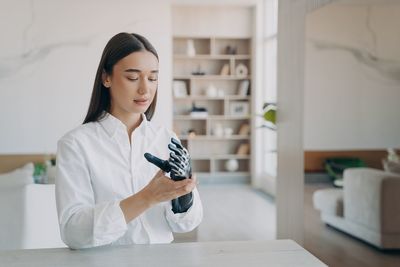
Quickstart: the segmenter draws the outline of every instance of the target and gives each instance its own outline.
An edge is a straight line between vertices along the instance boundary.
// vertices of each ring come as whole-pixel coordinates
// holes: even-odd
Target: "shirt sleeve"
[[[203,216],[203,210],[202,205],[199,194],[196,187],[193,191],[193,203],[191,207],[186,212],[182,213],[173,213],[171,201],[170,200],[166,206],[166,218],[170,227],[172,231],[178,233],[182,233],[191,231],[197,227],[201,223]]]
[[[127,225],[118,201],[99,203],[95,203],[93,190],[91,183],[89,168],[85,161],[82,150],[74,140],[62,139],[58,142],[57,159],[56,192],[56,201],[61,237],[65,244],[71,248],[75,249],[106,245],[111,243],[121,237],[127,231]]]

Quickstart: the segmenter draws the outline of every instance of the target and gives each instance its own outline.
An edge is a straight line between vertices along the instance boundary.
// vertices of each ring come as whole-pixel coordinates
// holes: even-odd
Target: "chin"
[[[136,107],[130,110],[132,113],[143,113],[148,110],[149,107]]]

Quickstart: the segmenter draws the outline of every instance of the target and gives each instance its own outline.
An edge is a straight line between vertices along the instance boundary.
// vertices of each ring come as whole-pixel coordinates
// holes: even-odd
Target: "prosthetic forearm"
[[[171,143],[167,146],[171,150],[170,154],[170,158],[167,160],[163,160],[159,158],[148,153],[144,154],[145,158],[150,162],[154,164],[165,172],[170,172],[171,179],[177,181],[182,180],[187,178],[191,178],[192,172],[191,165],[190,156],[188,152],[177,139],[171,137]],[[192,206],[193,198],[192,192],[172,200],[172,211],[175,213],[181,213],[185,212]]]

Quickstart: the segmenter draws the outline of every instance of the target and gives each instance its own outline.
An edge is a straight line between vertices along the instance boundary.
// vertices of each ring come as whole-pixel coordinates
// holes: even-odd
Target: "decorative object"
[[[329,157],[324,160],[324,167],[327,173],[331,178],[333,182],[334,186],[341,187],[343,187],[343,174],[346,169],[355,168],[360,168],[365,167],[367,166],[365,162],[361,159],[356,157],[347,157],[344,156],[340,157]]]
[[[250,125],[247,123],[243,123],[240,127],[238,133],[238,135],[244,135],[246,136],[250,134]]]
[[[174,96],[178,98],[185,97],[189,94],[187,92],[186,83],[183,81],[173,81],[173,88]]]
[[[224,129],[224,134],[226,137],[230,137],[233,133],[233,129],[229,127],[225,128]]]
[[[248,155],[250,150],[250,147],[248,143],[243,143],[239,145],[236,153],[238,155]]]
[[[33,174],[34,182],[37,184],[45,184],[48,182],[47,171],[47,165],[44,163],[34,163],[34,170]]]
[[[202,66],[198,65],[197,70],[196,70],[190,73],[193,75],[197,75],[197,76],[201,75],[205,75],[205,72],[201,70],[201,67]]]
[[[250,83],[249,80],[242,80],[239,85],[238,88],[238,92],[236,93],[240,96],[247,96],[249,93],[249,87]]]
[[[191,113],[190,111],[190,115],[193,117],[200,118],[206,118],[208,116],[208,112],[206,108],[202,107],[197,107],[196,108],[195,103],[193,103]]]
[[[237,52],[237,48],[233,46],[227,45],[229,46],[226,46],[225,50],[225,54],[230,55],[235,55]]]
[[[383,166],[385,171],[388,172],[400,174],[400,158],[397,154],[394,148],[388,148],[387,151],[388,153],[387,158],[382,160]]]
[[[221,123],[216,123],[213,129],[213,135],[218,137],[222,137],[224,134],[224,130]]]
[[[56,160],[54,157],[53,159],[45,161],[47,174],[47,183],[50,184],[55,184],[56,174]]]
[[[238,160],[234,159],[230,159],[225,162],[225,169],[230,172],[233,172],[238,170],[239,166]]]
[[[208,85],[206,89],[206,96],[209,97],[217,97],[218,91],[216,87],[215,88],[214,83],[213,85],[212,83]]]
[[[194,138],[196,135],[196,131],[193,129],[189,129],[188,132],[188,137],[190,138]]]
[[[241,101],[237,101],[235,102],[231,102],[229,106],[230,108],[230,115],[235,116],[244,116],[249,114],[249,103],[247,102]]]
[[[392,162],[400,164],[400,159],[399,154],[398,156],[394,148],[388,148],[387,151],[388,153],[387,160]]]
[[[196,49],[195,51],[194,41],[193,39],[189,39],[188,41],[187,39],[187,43],[186,52],[187,56],[188,56],[192,57],[196,55]]]
[[[264,106],[263,114],[261,115],[265,121],[264,125],[262,125],[263,128],[267,128],[272,130],[276,130],[276,108],[277,110],[276,104],[272,103],[265,103]]]
[[[235,71],[236,76],[241,77],[246,77],[248,74],[248,69],[244,64],[240,63],[236,66]]]
[[[229,71],[230,67],[229,69],[229,64],[224,64],[221,69],[220,74],[222,76],[224,76],[229,75]]]

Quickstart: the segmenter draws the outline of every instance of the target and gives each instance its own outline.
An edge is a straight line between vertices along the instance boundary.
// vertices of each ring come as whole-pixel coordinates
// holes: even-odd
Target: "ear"
[[[104,86],[104,87],[109,88],[111,87],[111,79],[109,75],[103,70],[102,75],[102,82]]]

